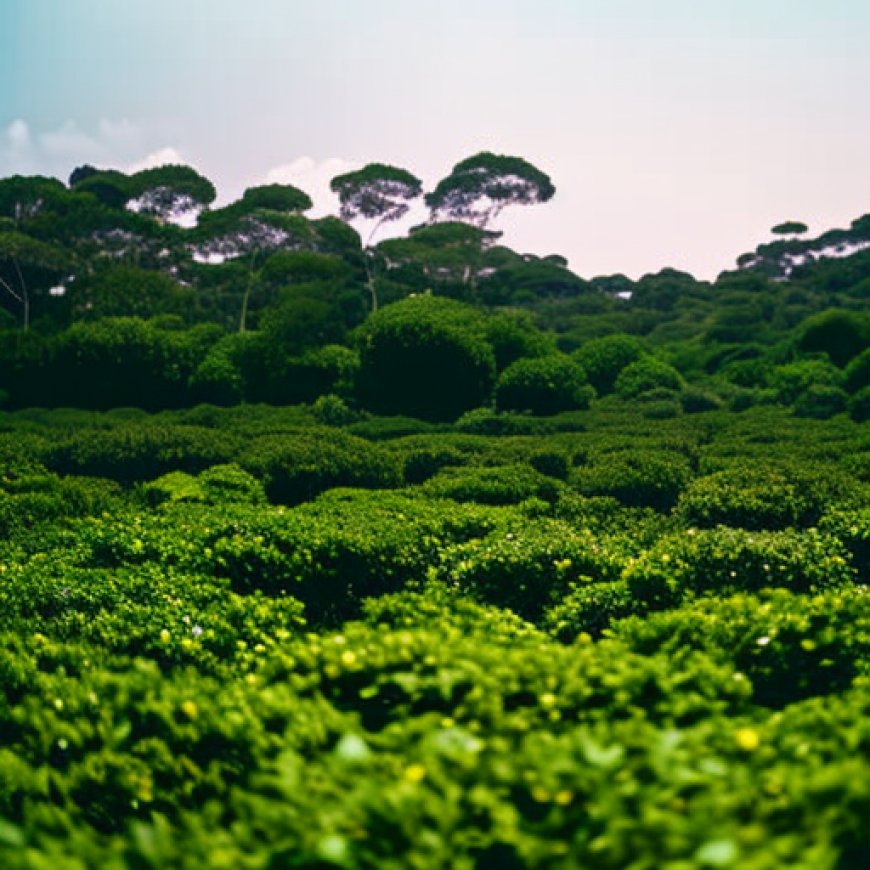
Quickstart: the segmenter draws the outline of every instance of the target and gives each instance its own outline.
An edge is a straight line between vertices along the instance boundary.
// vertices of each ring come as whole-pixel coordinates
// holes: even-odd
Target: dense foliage
[[[286,184],[251,188],[236,202],[213,210],[214,187],[187,166],[134,174],[79,166],[69,181],[15,177],[0,184],[0,601],[0,866],[12,870],[370,868],[857,870],[870,860],[870,361],[868,220],[808,241],[796,221],[773,228],[777,237],[710,284],[671,269],[633,281],[620,275],[581,280],[561,258],[515,254],[486,226],[503,206],[549,200],[551,181],[526,161],[485,153],[459,163],[427,200],[450,219],[374,245],[337,218],[307,219],[308,195]],[[394,220],[423,189],[412,174],[382,163],[334,179],[346,219]]]

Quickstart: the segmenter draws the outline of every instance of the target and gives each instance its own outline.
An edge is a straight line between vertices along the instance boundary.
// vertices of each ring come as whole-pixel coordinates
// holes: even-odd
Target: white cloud
[[[9,148],[14,151],[22,151],[26,149],[30,146],[30,133],[28,124],[22,119],[16,119],[10,123],[6,130],[5,138]]]
[[[55,158],[74,161],[85,160],[95,160],[94,155],[105,153],[104,144],[97,138],[86,133],[80,129],[74,121],[68,121],[55,130],[46,132],[39,135],[37,144],[40,151],[50,159]]]
[[[4,128],[0,127],[0,177],[15,174],[43,174],[65,179],[76,166],[86,163],[102,168],[124,168],[128,171],[169,163],[184,162],[177,149],[166,146],[155,151],[153,139],[135,123],[125,118],[117,119],[102,118],[92,128],[84,128],[73,120],[68,120],[53,129],[35,130],[25,119],[15,119]]]
[[[312,218],[337,213],[339,208],[338,198],[329,188],[330,180],[340,174],[360,168],[361,164],[350,162],[342,158],[332,157],[319,161],[309,156],[302,156],[289,163],[274,167],[266,173],[265,183],[292,184],[309,194],[315,206],[308,213]]]
[[[123,171],[130,174],[145,170],[167,165],[185,164],[190,165],[184,158],[178,150],[173,147],[166,146],[148,154],[140,160],[130,164],[124,167]]]

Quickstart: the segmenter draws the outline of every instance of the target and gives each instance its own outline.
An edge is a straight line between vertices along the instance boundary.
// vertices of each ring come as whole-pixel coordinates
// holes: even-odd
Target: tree
[[[241,199],[223,208],[203,213],[194,232],[194,257],[205,262],[214,261],[218,262],[245,257],[249,261],[239,320],[239,332],[245,332],[248,307],[258,261],[262,256],[281,250],[317,250],[317,228],[293,209],[278,210],[261,207],[260,203],[265,202],[303,205],[311,200],[305,194],[289,186],[275,185],[248,189]],[[294,195],[292,191],[303,196],[305,201]]]
[[[388,270],[409,285],[413,291],[421,291],[438,286],[439,292],[454,295],[467,295],[467,288],[475,285],[477,279],[487,268],[485,255],[501,234],[456,221],[447,221],[442,223],[423,225],[411,229],[407,238],[388,239],[378,245],[377,250],[386,262]]]
[[[22,313],[22,325],[24,332],[29,328],[31,316],[32,290],[48,288],[63,275],[68,267],[68,258],[63,250],[17,231],[0,232],[0,288],[20,305]]]
[[[26,223],[44,210],[53,208],[56,203],[67,196],[68,192],[62,183],[56,179],[42,176],[24,176],[18,175],[0,179],[0,216],[12,220],[15,229],[21,229]]]
[[[69,187],[73,187],[87,178],[98,173],[99,169],[90,164],[83,164],[73,169],[69,177],[68,182]]]
[[[140,171],[130,178],[130,199],[126,206],[134,211],[153,217],[162,222],[173,220],[180,221],[191,215],[196,215],[216,198],[216,190],[211,182],[191,167],[183,165],[166,165]]]
[[[371,295],[372,311],[377,311],[378,303],[372,259],[371,244],[376,232],[384,223],[398,220],[406,215],[410,207],[409,203],[422,194],[422,182],[405,169],[372,162],[359,170],[338,176],[331,180],[330,187],[339,196],[341,218],[349,222],[359,217],[376,221],[365,243],[365,265],[368,289]]]
[[[69,292],[72,319],[96,320],[105,317],[152,317],[162,314],[175,314],[190,318],[196,309],[197,295],[191,288],[184,287],[162,272],[120,264],[101,269],[93,275],[80,278],[71,283]]]
[[[99,170],[91,173],[80,174],[72,187],[75,192],[92,194],[101,204],[114,209],[124,209],[133,195],[132,182],[130,177],[116,170]]]
[[[548,201],[555,194],[555,189],[547,175],[522,158],[482,152],[456,164],[449,176],[441,180],[433,191],[424,197],[433,221],[447,219],[462,220],[483,228],[495,219],[505,206],[517,204],[535,204]]]
[[[252,187],[245,190],[240,201],[248,210],[259,209],[265,209],[278,212],[297,213],[306,211],[312,207],[313,203],[308,194],[292,185],[271,184]]]
[[[775,235],[800,235],[808,232],[808,226],[804,223],[796,221],[788,221],[778,224],[771,228],[770,232]]]

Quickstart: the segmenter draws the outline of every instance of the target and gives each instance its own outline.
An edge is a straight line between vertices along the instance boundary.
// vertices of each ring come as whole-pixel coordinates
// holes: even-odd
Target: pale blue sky
[[[552,176],[558,192],[549,205],[504,212],[505,241],[520,250],[564,253],[582,276],[623,271],[634,276],[669,265],[710,277],[764,237],[771,224],[787,218],[806,220],[818,232],[870,211],[870,114],[865,91],[870,77],[870,2],[859,0],[233,0],[0,0],[0,175],[36,171],[65,177],[80,162],[128,168],[157,153],[190,161],[213,179],[225,199],[267,178],[292,180],[316,195],[334,172],[374,160],[401,164],[433,184],[458,160],[482,149],[525,156]]]

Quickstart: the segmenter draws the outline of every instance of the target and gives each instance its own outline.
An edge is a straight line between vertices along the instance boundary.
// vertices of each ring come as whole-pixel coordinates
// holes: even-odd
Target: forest
[[[310,219],[311,197],[292,185],[264,184],[219,207],[214,184],[189,165],[129,173],[80,165],[67,180],[20,175],[0,180],[0,865],[7,870],[373,868],[672,870],[864,870],[870,848],[870,213],[812,239],[805,224],[790,218],[711,282],[671,268],[633,280],[621,274],[581,278],[560,255],[525,255],[502,244],[496,221],[503,208],[546,204],[557,191],[549,177],[523,158],[483,152],[463,160],[429,192],[409,170],[376,162],[332,179],[340,215]],[[430,218],[399,237],[385,234],[419,199]]]

